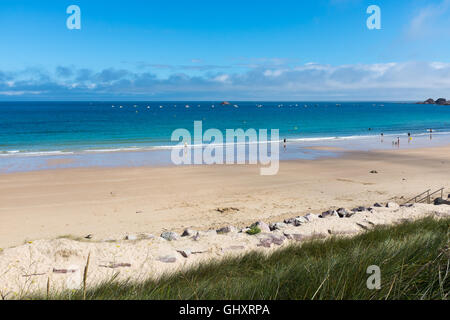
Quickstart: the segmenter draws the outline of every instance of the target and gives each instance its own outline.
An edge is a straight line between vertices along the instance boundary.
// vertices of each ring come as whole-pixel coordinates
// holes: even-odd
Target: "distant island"
[[[425,101],[421,102],[417,102],[417,104],[428,104],[445,105],[450,105],[450,100],[446,100],[445,98],[440,98],[436,100],[434,100],[431,98]]]

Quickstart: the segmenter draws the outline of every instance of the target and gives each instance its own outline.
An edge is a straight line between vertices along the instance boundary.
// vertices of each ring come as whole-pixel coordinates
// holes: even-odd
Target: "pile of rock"
[[[416,103],[419,104],[428,104],[445,105],[450,105],[450,100],[446,100],[445,98],[440,98],[436,100],[434,100],[431,98],[425,101]]]
[[[244,234],[246,233],[252,236],[256,236],[256,238],[259,242],[258,246],[270,248],[272,244],[281,245],[287,239],[299,241],[305,240],[305,235],[299,233],[294,227],[299,227],[317,220],[324,219],[339,219],[350,218],[356,214],[361,213],[372,213],[377,208],[385,207],[395,211],[400,208],[399,204],[393,202],[389,202],[385,204],[376,203],[371,207],[360,206],[349,210],[345,208],[333,209],[325,211],[320,214],[316,214],[310,213],[303,216],[298,216],[286,219],[281,222],[276,222],[268,224],[262,221],[257,221],[248,227],[240,229],[230,225],[220,228],[216,230],[200,231],[189,229],[184,230],[181,236],[175,232],[171,231],[166,231],[161,234],[159,239],[163,239],[167,241],[176,241],[183,237],[188,237],[196,241],[206,237],[213,237],[219,235]],[[135,240],[157,238],[152,235],[146,234],[140,234],[138,235],[127,235],[125,240]],[[189,249],[177,250],[184,258],[188,258],[192,254],[196,253]],[[450,201],[438,197],[434,202],[435,206],[444,204],[450,205]],[[171,262],[175,259],[172,257],[162,257],[160,261],[167,262]]]

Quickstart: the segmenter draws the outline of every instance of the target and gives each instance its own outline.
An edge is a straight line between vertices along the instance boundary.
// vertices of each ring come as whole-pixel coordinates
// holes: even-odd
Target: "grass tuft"
[[[435,220],[430,217],[416,222],[409,222],[391,227],[377,227],[373,230],[352,238],[333,238],[308,242],[301,245],[292,245],[276,251],[271,256],[253,252],[238,257],[205,263],[184,272],[167,275],[156,281],[150,280],[138,283],[113,279],[85,292],[86,299],[241,299],[249,300],[258,299],[362,299],[366,300],[379,299],[448,299],[450,288],[450,264],[449,237],[450,219]],[[381,272],[381,287],[378,291],[368,289],[366,283],[369,276],[366,272],[370,265],[379,265]],[[84,299],[83,289],[74,293],[60,293],[50,298],[57,299]],[[39,295],[30,299],[42,299]]]

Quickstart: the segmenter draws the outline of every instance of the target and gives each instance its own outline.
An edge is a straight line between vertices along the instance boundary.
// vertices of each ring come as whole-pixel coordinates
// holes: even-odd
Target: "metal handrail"
[[[430,189],[428,189],[428,190],[418,195],[417,195],[409,200],[403,203],[405,204],[409,203],[414,200],[414,202],[417,202],[417,198],[420,197],[426,193],[428,193],[432,190]]]
[[[414,200],[415,203],[419,203],[424,201],[425,199],[429,205],[430,202],[431,204],[431,196],[439,192],[441,192],[441,198],[443,198],[443,193],[445,188],[444,187],[430,194],[431,189],[429,189],[426,191],[418,195],[404,203],[405,205],[413,200]],[[427,194],[425,197],[421,198],[418,201],[417,198],[418,198],[425,194],[426,192]]]

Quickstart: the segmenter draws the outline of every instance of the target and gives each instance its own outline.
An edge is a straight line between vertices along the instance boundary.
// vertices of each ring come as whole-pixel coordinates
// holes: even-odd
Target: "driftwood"
[[[46,275],[46,273],[36,273],[32,274],[28,274],[22,275],[22,277],[26,277],[39,276]]]
[[[126,267],[131,267],[131,264],[129,263],[118,263],[114,264],[112,263],[108,265],[100,265],[98,266],[107,268],[111,268],[115,269],[113,268]]]
[[[53,273],[63,274],[70,273],[74,273],[78,271],[79,270],[71,269],[59,269],[53,268]]]

